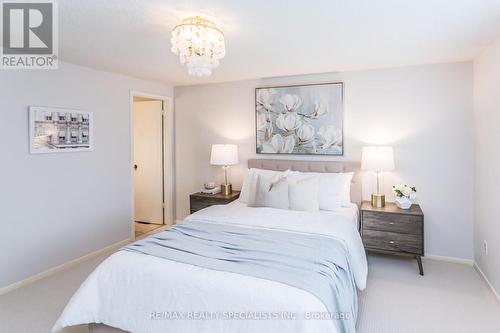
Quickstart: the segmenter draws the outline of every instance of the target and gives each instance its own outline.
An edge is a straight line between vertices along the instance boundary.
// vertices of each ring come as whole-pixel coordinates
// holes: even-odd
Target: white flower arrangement
[[[404,184],[398,184],[393,186],[393,192],[397,198],[406,198],[410,200],[414,200],[416,197],[416,193],[417,191],[415,186],[411,186]]]

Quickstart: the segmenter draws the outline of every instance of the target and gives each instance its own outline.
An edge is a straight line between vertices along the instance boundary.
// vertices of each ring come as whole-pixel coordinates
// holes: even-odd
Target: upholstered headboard
[[[354,172],[354,175],[351,186],[351,201],[359,206],[362,201],[362,182],[360,170],[360,162],[342,161],[315,161],[293,160],[261,159],[248,159],[248,168],[256,168],[270,170],[283,171],[288,170],[304,172],[332,173],[347,172]]]

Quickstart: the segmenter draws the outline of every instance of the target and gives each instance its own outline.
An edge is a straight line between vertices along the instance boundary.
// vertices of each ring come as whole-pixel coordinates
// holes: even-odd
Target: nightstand
[[[363,202],[361,208],[361,232],[364,245],[366,250],[376,252],[400,255],[411,256],[415,258],[418,264],[420,275],[424,275],[421,257],[424,256],[424,215],[419,205],[415,204],[408,210],[399,209],[394,203],[387,203],[384,208],[376,208],[371,206],[370,202]]]
[[[219,193],[217,194],[210,194],[198,192],[190,195],[190,212],[191,214],[197,211],[210,206],[215,205],[220,205],[227,204],[239,198],[240,191],[233,191],[232,193],[226,196]]]

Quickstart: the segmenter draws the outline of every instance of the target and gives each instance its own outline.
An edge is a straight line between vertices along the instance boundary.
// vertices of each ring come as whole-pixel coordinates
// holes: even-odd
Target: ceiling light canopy
[[[212,21],[197,16],[185,19],[172,30],[172,36],[171,40],[173,53],[179,56],[181,64],[186,64],[190,76],[207,77],[212,74],[212,69],[216,68],[219,64],[219,60],[225,57],[225,47],[224,36],[222,32]]]

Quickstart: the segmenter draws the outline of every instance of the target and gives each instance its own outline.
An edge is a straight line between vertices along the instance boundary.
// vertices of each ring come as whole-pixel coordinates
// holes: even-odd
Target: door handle
[[[138,167],[137,164],[134,164],[134,170],[137,170]]]

